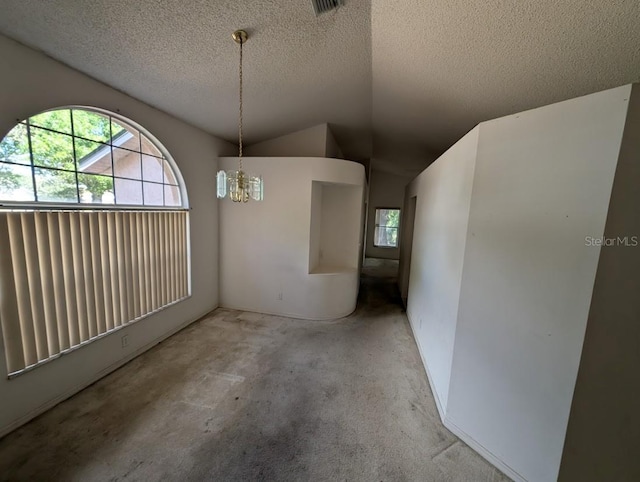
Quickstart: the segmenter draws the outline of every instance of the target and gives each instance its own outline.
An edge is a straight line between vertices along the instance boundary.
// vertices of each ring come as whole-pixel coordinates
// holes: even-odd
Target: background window
[[[398,246],[398,236],[400,213],[400,209],[376,209],[375,218],[374,243],[374,247],[392,247],[394,248]]]

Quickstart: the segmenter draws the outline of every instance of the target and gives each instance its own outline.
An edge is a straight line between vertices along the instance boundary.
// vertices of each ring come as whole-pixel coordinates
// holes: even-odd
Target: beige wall
[[[615,240],[614,245],[602,247],[595,283],[579,370],[566,437],[559,480],[564,482],[635,481],[640,480],[640,419],[640,244],[640,98],[640,86],[636,84],[633,88],[611,199],[604,236],[607,240]]]
[[[309,157],[336,158],[343,159],[343,153],[334,136],[328,124],[319,124],[319,125],[282,136],[247,146],[244,150],[245,155],[249,156],[270,157]]]
[[[330,127],[327,124],[326,141],[326,152],[325,156],[329,158],[335,158],[344,159],[344,155],[332,132]]]
[[[249,156],[270,157],[327,157],[327,124],[321,124],[313,127],[251,145],[245,148],[245,155]]]
[[[234,153],[233,146],[88,77],[8,38],[0,36],[0,53],[5,74],[0,77],[0,136],[6,134],[14,125],[17,119],[23,119],[47,109],[70,105],[92,106],[118,113],[144,126],[164,145],[174,158],[184,178],[191,208],[190,212],[192,275],[192,296],[188,299],[40,367],[8,381],[7,376],[4,348],[0,343],[0,435],[16,427],[82,388],[211,310],[218,305],[218,222],[214,181],[218,155]],[[120,338],[128,334],[129,345],[123,349]]]

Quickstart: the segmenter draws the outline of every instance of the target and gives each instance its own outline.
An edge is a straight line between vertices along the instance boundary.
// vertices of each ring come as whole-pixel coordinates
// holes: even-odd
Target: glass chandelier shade
[[[254,176],[247,173],[243,170],[242,160],[243,154],[243,75],[242,67],[243,63],[243,45],[248,38],[247,33],[241,29],[233,33],[232,37],[240,46],[239,81],[239,170],[220,170],[217,174],[217,198],[222,199],[228,197],[234,202],[241,202],[246,203],[251,199],[255,201],[263,201],[263,181],[262,176]]]
[[[263,201],[263,180],[261,176],[251,176],[241,170],[234,171],[232,170],[228,171],[220,170],[217,174],[217,197],[222,199],[228,196],[233,202],[248,202],[250,198],[255,201]]]

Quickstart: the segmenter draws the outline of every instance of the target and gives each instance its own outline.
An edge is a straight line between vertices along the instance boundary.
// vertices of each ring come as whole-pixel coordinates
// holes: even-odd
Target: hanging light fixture
[[[263,197],[263,180],[261,176],[253,176],[243,171],[242,157],[243,159],[243,72],[242,68],[243,64],[243,46],[248,38],[247,32],[243,30],[237,30],[232,35],[233,38],[240,46],[239,79],[239,169],[226,171],[220,170],[217,174],[217,198],[224,198],[228,196],[233,202],[247,202],[251,199],[258,201],[262,201]]]

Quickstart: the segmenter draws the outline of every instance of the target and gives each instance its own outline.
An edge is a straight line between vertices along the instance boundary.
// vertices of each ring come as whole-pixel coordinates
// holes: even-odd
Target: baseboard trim
[[[64,393],[48,401],[26,414],[0,429],[0,439],[28,422],[81,391],[132,360],[180,331],[218,308],[219,307],[215,307],[190,320],[181,324],[139,348],[122,359],[108,366]]]
[[[422,362],[436,405],[441,421],[445,427],[491,464],[510,478],[517,482],[527,482],[527,479],[506,464],[499,458],[459,427],[451,418],[446,416],[444,408],[434,387],[433,379],[430,373],[428,365],[418,338],[411,318],[411,314],[407,310],[407,315],[415,343],[418,349]]]
[[[444,426],[464,442],[486,460],[493,465],[499,470],[512,479],[517,482],[527,482],[527,479],[509,466],[478,442],[471,436],[464,431],[454,422],[449,418],[445,418],[443,421]]]
[[[432,376],[431,376],[428,365],[421,346],[418,340],[418,337],[412,319],[408,310],[406,313],[416,346],[420,355],[422,362],[429,384],[432,394],[434,398],[439,415],[441,420],[444,424],[445,413],[444,408],[436,390],[435,390]]]

